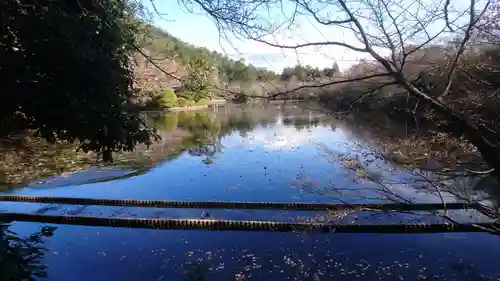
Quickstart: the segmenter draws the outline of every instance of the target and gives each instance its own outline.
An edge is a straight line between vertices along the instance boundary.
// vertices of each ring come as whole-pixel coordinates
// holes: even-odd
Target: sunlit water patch
[[[159,130],[162,140],[148,148],[141,148],[132,154],[116,155],[117,165],[90,169],[37,180],[21,188],[7,190],[8,194],[119,199],[249,201],[350,203],[391,201],[418,202],[456,201],[454,196],[444,192],[440,195],[428,189],[423,190],[407,182],[414,177],[402,168],[393,166],[375,153],[376,143],[355,136],[344,123],[339,122],[314,105],[302,104],[275,103],[266,105],[242,106],[231,105],[200,111],[150,114],[150,120]],[[7,229],[16,233],[3,232],[3,253],[25,240],[20,256],[30,252],[31,247],[37,248],[38,258],[28,259],[0,258],[10,272],[17,270],[25,274],[48,276],[48,280],[325,280],[497,280],[500,276],[494,261],[499,257],[498,238],[488,234],[462,234],[402,235],[274,233],[139,230],[93,227],[43,225],[32,223],[14,223]],[[162,218],[196,218],[262,220],[297,222],[377,223],[434,222],[442,220],[427,214],[375,214],[367,211],[344,215],[315,212],[182,209],[81,206],[1,202],[1,211],[91,216]],[[463,221],[478,221],[478,215],[461,211],[453,213],[454,218]],[[29,267],[22,263],[33,263],[39,267]],[[29,240],[32,234],[39,238]]]

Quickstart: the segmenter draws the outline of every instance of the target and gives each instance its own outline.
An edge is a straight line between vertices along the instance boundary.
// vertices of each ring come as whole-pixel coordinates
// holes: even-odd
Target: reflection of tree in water
[[[192,156],[207,156],[211,157],[215,155],[217,152],[221,152],[221,146],[216,144],[212,145],[209,145],[196,147],[188,149],[188,154]]]
[[[96,161],[95,155],[91,153],[76,152],[77,145],[61,142],[57,142],[53,144],[39,138],[34,135],[28,134],[24,135],[20,135],[7,139],[0,139],[0,186],[20,185],[38,178],[42,178],[57,174],[66,171],[74,171],[87,168]]]
[[[285,117],[283,120],[283,124],[289,126],[293,126],[298,130],[296,131],[301,131],[305,129],[308,129],[317,127],[322,124],[320,119],[318,118],[310,118],[300,117],[301,116],[293,118],[289,117]]]
[[[221,247],[216,249],[206,248],[200,249],[201,256],[192,251],[193,259],[182,266],[184,270],[182,281],[225,280],[237,281],[250,280],[299,280],[303,281],[322,280],[340,280],[344,281],[361,280],[432,280],[436,281],[453,280],[498,280],[499,275],[495,272],[488,273],[470,257],[457,256],[453,250],[446,253],[431,251],[418,247],[388,247],[388,256],[372,254],[373,248],[357,248],[345,251],[323,251],[320,247],[331,247],[330,241],[317,236],[303,235],[298,235],[296,247],[278,247],[272,251],[268,249],[226,248]],[[283,244],[288,245],[287,238]]]
[[[184,137],[182,141],[182,146],[186,149],[190,155],[199,156],[213,156],[222,149],[221,138],[236,131],[243,135],[251,131],[255,128],[259,121],[255,121],[244,114],[238,118],[224,118],[210,111],[186,111],[184,112],[173,112],[164,115],[163,125],[155,126],[159,129],[170,130],[178,129],[188,131],[189,135]],[[157,122],[161,118],[155,118]]]
[[[42,245],[44,237],[51,237],[56,229],[57,228],[48,226],[42,227],[40,231],[32,234],[27,237],[22,237],[8,229],[8,225],[2,224],[0,226],[0,273],[3,281],[12,281],[43,279],[47,279],[46,265],[40,264],[46,250]]]
[[[265,128],[276,124],[279,116],[286,116],[285,126],[294,126],[299,128],[315,126],[319,123],[324,124],[324,118],[310,120],[309,109],[281,104],[254,104],[242,106],[227,104],[215,111],[210,110],[175,112],[166,113],[162,112],[151,112],[145,113],[145,117],[158,129],[161,139],[148,147],[141,145],[133,152],[116,153],[114,164],[133,169],[138,168],[150,167],[157,163],[170,159],[189,149],[191,154],[196,155],[200,154],[213,156],[222,150],[221,140],[224,136],[235,134],[245,137],[258,127]],[[55,143],[51,144],[39,139],[35,136],[21,136],[18,147],[12,147],[13,141],[0,140],[0,184],[6,187],[28,183],[34,180],[63,173],[86,169],[92,165],[99,165],[100,156],[93,153],[76,152],[76,144]]]
[[[186,276],[185,281],[204,281],[208,268],[206,265],[201,262],[197,262],[197,263],[188,264],[186,267]]]
[[[225,122],[224,126],[227,126],[227,131],[233,133],[231,132],[237,131],[241,137],[247,137],[248,133],[253,131],[255,128],[258,122],[258,120],[256,120],[252,119],[250,115],[245,111],[243,111],[240,116],[237,116],[237,118],[231,118],[226,121],[228,122]]]
[[[330,125],[330,119],[318,117],[311,114],[310,110],[304,110],[299,107],[293,107],[287,108],[280,105],[279,108],[271,107],[261,107],[257,105],[242,108],[229,105],[222,107],[215,111],[208,110],[198,111],[188,111],[172,112],[155,116],[150,119],[158,130],[166,132],[179,131],[184,131],[188,133],[182,140],[180,144],[182,150],[186,150],[191,156],[206,156],[205,162],[211,163],[213,158],[217,153],[222,151],[221,139],[225,136],[237,133],[242,137],[247,137],[249,132],[255,130],[258,126],[266,128],[276,123],[281,111],[282,116],[286,116],[283,120],[284,126],[295,126],[299,131],[306,128],[316,127],[322,125]]]

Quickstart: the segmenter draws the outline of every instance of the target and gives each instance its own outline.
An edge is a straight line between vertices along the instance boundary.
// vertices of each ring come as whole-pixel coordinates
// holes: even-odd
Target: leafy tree
[[[296,65],[294,69],[294,73],[298,80],[302,81],[307,79],[308,75],[308,70],[304,67],[301,65]]]
[[[189,61],[188,66],[188,76],[184,83],[184,94],[189,98],[195,101],[195,102],[203,98],[209,97],[209,90],[211,86],[215,83],[214,78],[212,75],[212,69],[205,59],[200,57],[194,57]]]
[[[233,75],[232,80],[241,81],[247,81],[249,77],[248,72],[248,67],[245,65],[244,60],[241,59],[237,61],[236,62],[233,67]]]
[[[339,67],[336,61],[331,68],[324,68],[322,71],[322,76],[327,77],[333,77],[335,73],[338,73],[339,71]]]
[[[245,103],[249,100],[249,96],[244,92],[238,92],[235,96],[233,100],[234,102],[239,103]]]
[[[258,68],[258,73],[256,79],[260,81],[270,81],[276,78],[276,73],[273,72],[265,69],[260,68],[259,70]]]
[[[48,275],[47,272],[48,267],[42,263],[45,253],[49,250],[42,245],[47,238],[53,236],[57,228],[50,226],[43,226],[40,230],[26,237],[22,237],[9,229],[9,225],[2,223],[0,226],[0,269],[2,273],[2,280],[35,280],[46,279]]]
[[[322,77],[322,73],[320,69],[317,67],[316,66],[313,70],[312,75],[313,78],[318,78]]]
[[[168,88],[163,91],[162,102],[163,100],[163,106],[167,108],[169,108],[177,106],[177,97],[175,93],[173,92],[172,88]]]
[[[293,68],[287,67],[288,68],[284,68],[281,74],[280,78],[282,81],[286,81],[290,80],[293,75],[294,77],[295,71]]]
[[[340,70],[340,69],[337,62],[334,62],[333,67],[331,69],[333,73],[334,74],[339,72]]]
[[[146,34],[141,41],[141,46],[147,49],[153,53],[154,57],[158,57],[166,59],[173,59],[180,62],[184,67],[188,65],[190,60],[199,57],[203,57],[209,65],[215,66],[218,72],[218,79],[226,82],[249,81],[255,79],[263,81],[271,80],[277,77],[276,73],[269,71],[265,71],[265,76],[260,75],[262,70],[251,65],[247,65],[244,60],[234,60],[225,55],[207,49],[203,47],[196,47],[190,44],[181,41],[160,28],[148,25],[146,28]]]
[[[444,122],[454,128],[474,145],[491,168],[478,174],[494,172],[500,180],[500,132],[492,128],[494,124],[476,116],[482,112],[482,108],[477,107],[470,111],[454,106],[453,91],[458,95],[460,91],[454,91],[453,84],[460,76],[459,65],[465,55],[476,52],[472,47],[474,35],[484,30],[483,21],[491,19],[493,23],[498,23],[498,1],[486,1],[470,0],[468,5],[454,6],[452,1],[444,1],[430,8],[423,9],[421,13],[415,13],[423,3],[418,0],[415,5],[401,5],[396,1],[365,0],[361,1],[326,1],[316,0],[306,1],[292,0],[292,5],[298,8],[293,13],[303,15],[316,24],[332,28],[344,28],[347,23],[357,40],[346,42],[335,36],[303,44],[288,44],[274,40],[266,41],[266,36],[280,32],[296,23],[296,17],[282,17],[282,20],[269,20],[267,11],[280,11],[283,6],[281,1],[257,0],[253,1],[239,0],[228,1],[184,0],[184,4],[199,4],[216,21],[220,30],[233,32],[237,36],[277,47],[297,50],[316,45],[334,45],[371,56],[376,66],[376,72],[364,76],[338,80],[327,85],[355,82],[377,78],[381,80],[371,92],[390,87],[394,87],[431,109]],[[458,43],[443,55],[443,60],[447,61],[437,76],[442,76],[442,83],[435,89],[414,85],[416,77],[405,72],[406,64],[419,59],[413,56],[417,50],[434,45],[442,45],[443,35],[448,31],[452,32]],[[426,65],[420,68],[420,73],[436,73],[435,65]],[[333,20],[325,15],[324,10],[336,10]],[[490,34],[498,35],[498,24],[492,24]],[[382,46],[391,52],[387,55],[383,54],[378,50]],[[418,46],[415,48],[407,48],[410,42]],[[489,76],[497,71],[490,71]]]
[[[134,19],[134,8],[124,0],[68,1],[57,0],[49,1],[17,0],[19,1],[1,1],[0,27],[2,36],[0,47],[0,91],[5,96],[0,106],[0,136],[7,136],[28,130],[36,131],[40,136],[52,142],[63,140],[78,142],[81,150],[103,152],[105,160],[111,160],[111,151],[131,150],[139,143],[151,143],[151,137],[156,135],[140,117],[138,110],[130,102],[136,91],[133,86],[130,57],[140,26]]]

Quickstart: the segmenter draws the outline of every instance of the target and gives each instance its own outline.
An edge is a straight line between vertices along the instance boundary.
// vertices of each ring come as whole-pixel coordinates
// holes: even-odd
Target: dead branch
[[[314,12],[304,0],[303,2],[297,1],[297,4],[304,8],[307,11],[312,15],[317,22],[323,25],[335,25],[344,24],[352,22],[352,19],[348,18],[349,19],[337,20],[325,20],[318,17],[317,12]]]
[[[395,85],[398,83],[394,82],[386,82],[388,83],[383,83],[380,85],[361,94],[361,96],[352,101],[350,106],[353,107],[355,104],[356,103],[360,101],[366,97],[374,93],[375,92],[384,88],[391,85]]]
[[[471,174],[478,175],[484,175],[493,173],[496,170],[493,168],[491,169],[490,169],[482,171],[478,171],[467,169],[463,169],[467,172]]]
[[[400,47],[402,51],[403,55],[405,52],[405,46],[403,38],[403,35],[400,28],[399,29],[399,25],[396,21],[396,18],[392,15],[387,4],[384,0],[381,0],[382,3],[387,14],[391,20],[396,30],[399,40]],[[402,67],[401,65],[399,70],[402,71]],[[393,59],[395,60],[396,53],[395,55],[394,53],[394,57]]]
[[[367,80],[372,78],[381,77],[388,77],[391,75],[388,73],[378,73],[376,74],[368,75],[366,76],[347,79],[332,81],[331,82],[312,85],[302,85],[293,89],[282,92],[271,94],[271,95],[267,97],[272,99],[278,96],[284,95],[295,92],[302,89],[315,88],[322,88],[338,84],[350,83],[355,82]]]
[[[454,58],[451,65],[450,69],[448,73],[448,81],[444,90],[438,97],[438,100],[442,101],[442,98],[448,94],[451,87],[458,62],[465,49],[465,44],[469,41],[471,37],[471,33],[474,27],[478,21],[486,11],[490,3],[490,1],[487,2],[484,9],[482,11],[478,16],[476,16],[475,9],[476,0],[470,0],[470,17],[468,25],[460,45]]]
[[[452,27],[451,26],[449,19],[449,10],[450,0],[446,0],[444,8],[445,18],[446,26],[448,27],[449,31],[453,32],[454,31]]]
[[[146,54],[145,53],[141,48],[134,44],[133,46],[136,51],[138,52],[149,62],[156,68],[169,77],[181,82],[183,81],[179,78],[173,75],[165,70],[154,61],[151,57]]]

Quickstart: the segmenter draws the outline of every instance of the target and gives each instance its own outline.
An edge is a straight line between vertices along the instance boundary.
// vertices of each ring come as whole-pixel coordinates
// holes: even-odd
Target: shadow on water
[[[92,153],[77,152],[77,145],[65,143],[50,144],[33,136],[24,135],[15,140],[8,143],[0,143],[0,188],[7,189],[12,187],[31,186],[58,187],[70,185],[78,185],[123,179],[144,173],[160,163],[173,160],[186,151],[193,156],[204,157],[203,162],[209,164],[213,163],[214,156],[222,151],[221,138],[235,134],[244,137],[257,128],[269,128],[276,124],[277,113],[286,115],[282,121],[287,126],[294,126],[298,131],[320,125],[320,119],[293,115],[307,114],[307,110],[297,106],[283,103],[275,104],[255,103],[248,105],[228,104],[222,107],[215,107],[208,110],[171,112],[146,112],[145,116],[158,131],[161,139],[157,142],[148,147],[141,145],[133,152],[122,152],[115,156],[115,163],[110,167],[99,162],[100,157]]]
[[[416,124],[413,119],[391,118],[358,114],[343,118],[330,114],[313,103],[278,102],[274,103],[256,103],[244,105],[230,104],[199,111],[161,112],[148,112],[144,115],[159,132],[161,140],[148,147],[140,145],[134,152],[119,153],[113,166],[96,165],[98,158],[94,155],[74,152],[75,147],[68,144],[49,145],[40,140],[25,139],[26,150],[3,153],[0,163],[0,180],[7,183],[34,188],[48,188],[126,180],[149,173],[154,167],[171,162],[181,165],[177,159],[183,155],[188,155],[209,166],[218,161],[218,155],[227,154],[243,155],[241,150],[263,140],[265,152],[250,147],[255,157],[267,156],[269,151],[287,149],[296,161],[318,162],[300,154],[300,148],[314,156],[326,157],[336,169],[337,178],[348,176],[348,171],[354,169],[355,182],[371,168],[370,179],[382,180],[401,169],[433,172],[438,169],[461,167],[470,167],[480,161],[472,147],[459,139],[437,134],[431,124]],[[485,195],[496,197],[490,190],[493,183],[479,178],[474,179],[463,177],[445,177],[439,179],[442,189],[464,197]],[[329,183],[318,181],[318,177],[306,171],[292,171],[296,179],[287,184],[304,192],[325,197],[342,195]],[[402,174],[407,177],[407,171],[397,175],[399,185],[411,180],[413,187],[435,193],[434,187],[422,183],[423,178],[401,178]],[[334,140],[349,143],[342,151],[331,147]],[[296,184],[300,179],[310,178],[318,184]],[[241,146],[227,148],[227,144],[239,138]],[[353,186],[343,194],[358,192],[359,187]],[[283,167],[277,166],[277,170],[284,170],[291,163],[283,163]],[[313,144],[319,152],[305,149]],[[311,131],[315,128],[328,128],[328,131]],[[258,159],[249,165],[261,166]],[[289,132],[287,128],[294,128],[297,133]],[[272,172],[268,170],[264,175],[271,176]],[[278,156],[273,161],[283,161]],[[323,165],[317,169],[326,169]],[[193,172],[182,169],[187,173]]]
[[[487,166],[475,147],[461,135],[442,124],[436,124],[417,120],[411,116],[398,116],[374,115],[359,112],[340,116],[337,125],[347,129],[353,138],[366,140],[358,149],[363,152],[362,163],[371,158],[381,158],[389,166],[405,170],[409,176],[409,178],[399,180],[398,184],[410,184],[413,188],[436,194],[437,189],[452,194],[456,197],[467,202],[478,201],[489,204],[498,209],[500,205],[500,194],[498,190],[499,183],[494,177],[486,174],[474,174],[466,171],[471,170],[487,170]]]
[[[393,193],[411,199],[435,191],[417,180],[411,185],[402,182],[416,179],[403,163],[391,162],[381,156],[385,149],[411,153],[411,146],[418,146],[417,137],[376,128],[376,124],[391,125],[372,116],[368,121],[335,118],[313,104],[303,103],[268,103],[270,104],[227,105],[202,111],[176,112],[148,112],[147,116],[163,138],[149,147],[140,147],[134,152],[117,155],[117,165],[109,167],[95,166],[80,172],[52,178],[48,177],[11,192],[23,195],[152,200],[318,202],[356,202],[379,201]],[[177,281],[266,280],[367,280],[497,280],[500,276],[496,263],[500,251],[497,237],[484,233],[445,233],[396,235],[287,233],[147,230],[59,225],[56,236],[46,240],[56,230],[39,224],[18,222],[1,229],[1,272],[9,272],[12,281],[21,276],[52,280],[172,280]],[[203,218],[218,219],[360,223],[422,223],[436,220],[434,214],[401,214],[390,216],[384,212],[358,210],[352,214],[253,210],[218,210],[83,206],[70,206],[62,204],[27,204],[2,202],[2,209],[14,212],[26,212],[36,214],[116,217],[179,218]],[[22,174],[29,172],[28,165],[9,170]],[[29,159],[36,163],[44,163],[41,152]],[[461,192],[477,192],[469,186]],[[41,187],[63,187],[55,189]]]
[[[16,281],[27,280],[46,279],[48,266],[43,263],[44,254],[48,250],[43,246],[45,238],[52,237],[57,227],[47,226],[41,227],[40,231],[31,234],[25,237],[23,237],[10,230],[8,224],[0,224],[0,270],[3,281]]]

